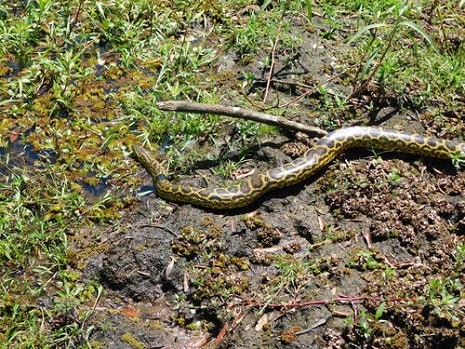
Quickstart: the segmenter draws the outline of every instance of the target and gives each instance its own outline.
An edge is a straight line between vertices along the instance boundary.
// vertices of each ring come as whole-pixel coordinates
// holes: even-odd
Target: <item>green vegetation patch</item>
[[[254,105],[280,114],[295,107],[284,103],[311,89],[316,90],[301,104],[318,111],[320,125],[334,128],[349,120],[366,121],[366,114],[386,106],[404,107],[416,111],[430,110],[419,118],[429,130],[449,137],[463,135],[465,129],[460,117],[464,111],[464,2],[430,1],[273,1],[253,2],[160,0],[84,1],[29,0],[0,2],[0,257],[0,342],[7,347],[69,347],[90,346],[88,339],[93,328],[87,321],[101,292],[100,285],[81,281],[81,276],[70,265],[82,265],[69,250],[93,243],[73,235],[86,228],[91,241],[94,224],[116,223],[132,204],[142,179],[133,175],[142,169],[131,157],[133,144],[141,144],[161,150],[175,169],[190,171],[192,162],[202,159],[219,161],[226,151],[236,163],[250,155],[250,147],[277,130],[246,121],[229,120],[212,115],[161,112],[156,107],[157,102],[170,99]],[[192,300],[197,304],[206,298],[242,292],[249,288],[249,279],[243,276],[248,267],[247,260],[227,256],[216,231],[208,225],[201,231],[186,229],[172,248],[178,255],[206,265],[191,267],[196,293]],[[313,75],[329,76],[343,86],[353,86],[350,96],[332,90],[329,83],[301,74],[289,75],[306,86],[294,85],[274,95],[279,101],[265,99],[266,81],[274,56],[282,69],[298,72],[300,49],[312,33],[328,46],[344,44],[345,49],[337,52],[337,64],[325,66]],[[280,271],[275,280],[278,289],[285,289],[287,284],[301,284],[318,271],[317,264],[285,257],[274,265]],[[457,279],[429,282],[429,295],[440,299],[440,305],[454,304],[460,289]],[[222,68],[221,58],[229,55],[233,67]],[[219,173],[230,173],[236,166],[226,163]],[[405,176],[392,175],[391,181],[398,182]],[[392,230],[380,237],[384,239],[395,234]],[[376,263],[362,269],[379,269]],[[231,274],[239,275],[238,279],[222,277]],[[223,138],[228,133],[234,134],[232,140]],[[210,245],[202,246],[204,240],[214,241]]]

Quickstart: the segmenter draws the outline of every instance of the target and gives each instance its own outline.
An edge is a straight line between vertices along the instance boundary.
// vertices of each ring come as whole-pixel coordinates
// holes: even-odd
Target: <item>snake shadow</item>
[[[384,160],[400,159],[411,164],[417,161],[421,161],[426,166],[426,170],[430,173],[437,174],[439,169],[442,174],[447,175],[453,175],[458,172],[457,168],[453,166],[452,161],[447,159],[441,159],[426,157],[420,157],[417,155],[409,154],[393,151],[387,151],[374,154],[372,150],[361,148],[347,149],[347,151],[340,157],[349,161],[354,161],[367,159],[380,158]],[[302,182],[266,193],[248,206],[242,208],[226,210],[217,210],[209,209],[204,211],[215,213],[220,213],[224,215],[230,215],[245,214],[257,210],[262,207],[263,203],[272,199],[285,199],[299,195],[305,188],[313,183],[328,171],[328,169],[334,162],[330,163],[319,171]]]
[[[411,163],[421,160],[426,167],[426,170],[432,173],[437,173],[438,168],[446,175],[453,175],[457,173],[457,168],[454,167],[451,160],[425,157],[393,151],[388,151],[376,152],[372,150],[364,148],[354,148],[346,151],[339,157],[348,161],[354,161],[379,157],[385,160],[398,159]],[[262,207],[263,203],[272,199],[284,199],[298,195],[309,185],[313,183],[325,173],[334,161],[313,175],[301,182],[290,186],[268,192],[246,207],[234,209],[219,209],[201,208],[206,212],[231,216],[241,214],[249,213]],[[232,155],[213,160],[201,160],[194,163],[188,170],[191,171],[213,168],[218,165],[223,161],[240,161],[240,154],[232,154]],[[273,149],[279,149],[286,141],[281,143],[271,142],[266,142],[250,148],[248,153],[255,157],[257,161],[261,161],[265,162],[271,160],[265,155],[260,156],[257,160],[257,152],[264,147],[269,147]],[[147,191],[152,191],[156,193],[154,185],[140,187],[140,192]],[[184,205],[181,202],[177,205]]]

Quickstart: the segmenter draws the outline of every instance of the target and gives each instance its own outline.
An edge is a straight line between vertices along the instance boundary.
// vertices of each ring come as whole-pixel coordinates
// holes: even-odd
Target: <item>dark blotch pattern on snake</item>
[[[355,147],[364,147],[376,149],[401,152],[437,158],[463,158],[465,154],[465,143],[463,143],[399,132],[391,131],[373,127],[356,127],[339,128],[321,139],[301,157],[293,161],[249,178],[238,184],[225,188],[196,188],[173,183],[166,178],[165,169],[148,150],[139,146],[134,146],[134,153],[137,159],[152,176],[159,196],[165,200],[190,204],[201,207],[221,210],[241,208],[249,205],[267,192],[275,189],[293,185],[305,180],[319,171],[337,156],[347,149]]]

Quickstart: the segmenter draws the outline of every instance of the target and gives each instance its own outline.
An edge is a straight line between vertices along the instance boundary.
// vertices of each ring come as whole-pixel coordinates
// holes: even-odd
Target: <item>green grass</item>
[[[131,201],[140,181],[132,175],[139,169],[130,157],[132,143],[164,148],[176,169],[186,160],[219,159],[217,154],[207,155],[197,144],[202,141],[217,149],[224,131],[232,128],[238,121],[210,115],[162,113],[155,107],[158,100],[185,99],[202,102],[219,102],[225,100],[248,105],[240,94],[252,85],[256,76],[249,64],[256,63],[266,71],[270,66],[270,51],[278,38],[277,57],[292,66],[292,58],[304,43],[306,33],[292,33],[294,21],[302,21],[310,32],[321,27],[321,39],[347,44],[347,50],[339,56],[341,68],[348,71],[341,83],[354,86],[360,95],[368,91],[381,97],[394,96],[410,108],[429,108],[434,121],[442,127],[460,132],[460,125],[451,121],[450,114],[464,112],[463,94],[465,85],[464,52],[460,31],[464,26],[464,4],[452,2],[350,1],[266,1],[258,8],[253,1],[200,1],[193,6],[189,1],[129,0],[100,2],[40,0],[36,1],[3,1],[0,5],[0,164],[3,176],[0,186],[0,342],[7,347],[85,347],[92,328],[86,321],[101,290],[99,285],[81,282],[79,271],[68,266],[73,262],[68,252],[73,235],[89,224],[112,223],[117,221],[125,204]],[[322,85],[320,100],[315,101],[322,115],[320,124],[334,127],[347,119],[360,117],[345,97],[325,93],[326,87]],[[249,156],[250,146],[260,144],[261,137],[277,130],[249,122],[239,122],[238,136],[231,147],[243,157]],[[237,53],[239,69],[224,78],[214,69],[220,57],[229,50]],[[282,272],[288,282],[297,282],[292,269],[283,264]],[[89,199],[86,188],[106,188],[98,197]],[[238,165],[227,163],[218,173],[228,173]],[[264,91],[259,89],[249,98],[260,102]],[[224,89],[225,80],[233,88]],[[29,151],[19,156],[24,147]],[[241,77],[244,81],[230,83]]]
[[[79,213],[83,209],[84,201],[73,189],[70,183],[60,181],[52,177],[39,179],[25,174],[11,174],[0,187],[0,277],[2,281],[0,289],[0,341],[4,347],[22,347],[43,348],[59,345],[72,346],[86,341],[91,328],[85,326],[85,322],[91,311],[90,302],[99,292],[100,286],[92,283],[83,284],[79,280],[79,274],[68,268],[68,260],[67,256],[68,236],[79,223],[81,217]]]

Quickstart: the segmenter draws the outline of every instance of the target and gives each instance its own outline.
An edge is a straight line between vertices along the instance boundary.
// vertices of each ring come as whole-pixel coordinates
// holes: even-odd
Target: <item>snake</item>
[[[224,187],[202,188],[179,184],[169,180],[166,174],[166,168],[151,151],[141,146],[135,145],[133,151],[136,159],[148,172],[153,177],[155,188],[159,197],[165,200],[180,203],[185,203],[207,209],[220,210],[236,209],[248,206],[269,191],[297,184],[316,174],[332,161],[336,157],[349,148],[360,147],[406,153],[435,158],[458,160],[465,159],[465,143],[384,129],[376,127],[364,126],[352,126],[338,129],[319,139],[316,144],[301,156],[292,161],[259,174],[254,175],[236,184]]]

